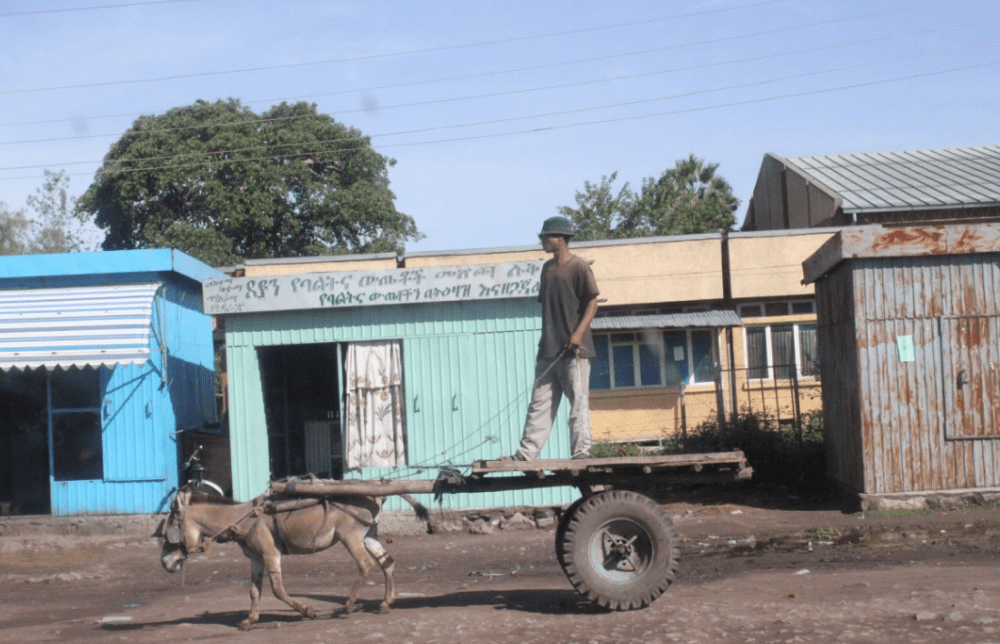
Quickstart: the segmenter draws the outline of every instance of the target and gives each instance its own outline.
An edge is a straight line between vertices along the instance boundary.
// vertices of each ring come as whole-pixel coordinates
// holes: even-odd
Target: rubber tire
[[[557,544],[557,557],[573,587],[592,602],[603,608],[616,611],[632,610],[647,607],[667,590],[675,577],[678,565],[677,537],[671,520],[662,508],[651,499],[635,492],[619,490],[601,492],[583,501],[568,519],[565,531]],[[605,530],[615,535],[634,540],[638,565],[635,571],[608,570],[600,565]]]
[[[560,517],[557,526],[555,535],[556,555],[561,567],[565,570],[566,566],[562,547],[561,546],[565,539],[565,534],[569,523],[576,511],[583,502],[586,501],[586,497],[581,497],[567,507]]]

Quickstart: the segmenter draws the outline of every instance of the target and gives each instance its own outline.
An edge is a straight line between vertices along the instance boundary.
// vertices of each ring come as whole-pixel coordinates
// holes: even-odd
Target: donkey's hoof
[[[250,631],[253,627],[254,622],[248,619],[244,619],[246,620],[241,621],[238,625],[239,630],[244,631]]]
[[[316,611],[310,606],[304,606],[302,613],[304,616],[310,619],[316,619],[317,615]]]
[[[381,603],[379,607],[378,612],[380,614],[386,614],[390,612],[390,605],[385,603]]]

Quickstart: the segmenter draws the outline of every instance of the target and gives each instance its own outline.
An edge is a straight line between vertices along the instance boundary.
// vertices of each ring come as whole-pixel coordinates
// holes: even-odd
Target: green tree
[[[585,180],[583,192],[577,192],[575,197],[577,208],[565,206],[559,207],[558,212],[572,220],[577,228],[576,240],[585,240],[625,238],[633,236],[635,206],[636,196],[626,183],[616,192],[612,185],[617,178],[617,171],[608,176],[602,176],[600,183],[595,184]]]
[[[235,99],[211,103],[202,101],[158,115],[139,117],[109,151],[93,182],[78,204],[106,232],[102,247],[107,250],[164,247],[178,248],[214,266],[238,264],[245,259],[402,251],[406,241],[422,238],[412,218],[396,210],[387,171],[396,162],[373,151],[369,138],[317,111],[314,103],[281,104],[258,115]]]
[[[69,178],[64,171],[56,172],[45,170],[45,181],[35,194],[28,197],[26,201],[35,214],[32,233],[31,253],[55,253],[72,252],[92,249],[92,245],[86,238],[96,232],[86,219],[85,215],[76,210],[77,200],[68,194]]]
[[[31,223],[27,218],[24,210],[10,210],[6,203],[0,201],[0,256],[26,254],[31,246]]]
[[[718,164],[709,164],[691,154],[688,158],[679,160],[657,178],[653,177],[645,178],[638,194],[631,190],[627,183],[616,193],[611,186],[618,174],[603,177],[600,184],[585,182],[584,191],[576,193],[577,208],[560,207],[559,212],[573,220],[580,232],[576,237],[581,240],[627,238],[668,235],[693,234],[732,230],[736,223],[735,212],[741,203],[733,194],[730,184],[717,173]]]

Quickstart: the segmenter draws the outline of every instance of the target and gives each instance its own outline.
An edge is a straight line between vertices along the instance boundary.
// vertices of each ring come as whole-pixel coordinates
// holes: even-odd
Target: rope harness
[[[249,530],[240,528],[240,524],[249,519],[267,515],[271,517],[278,545],[283,554],[288,554],[287,545],[288,541],[284,523],[278,516],[318,505],[323,505],[323,519],[318,525],[309,544],[309,549],[315,552],[317,548],[316,543],[329,521],[330,507],[342,512],[368,529],[377,523],[360,516],[343,505],[324,497],[267,498],[241,517],[197,544],[193,545],[186,543],[186,525],[189,503],[180,508],[177,527],[169,527],[165,532],[165,539],[170,543],[183,545],[187,555],[198,552],[207,552],[211,544],[224,539],[241,543],[249,535]]]

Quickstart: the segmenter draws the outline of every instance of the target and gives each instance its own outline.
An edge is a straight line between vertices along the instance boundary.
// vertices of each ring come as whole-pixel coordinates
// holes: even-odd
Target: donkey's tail
[[[425,522],[429,522],[430,518],[429,512],[427,508],[410,495],[403,493],[398,495],[408,502],[413,508],[418,518]]]

